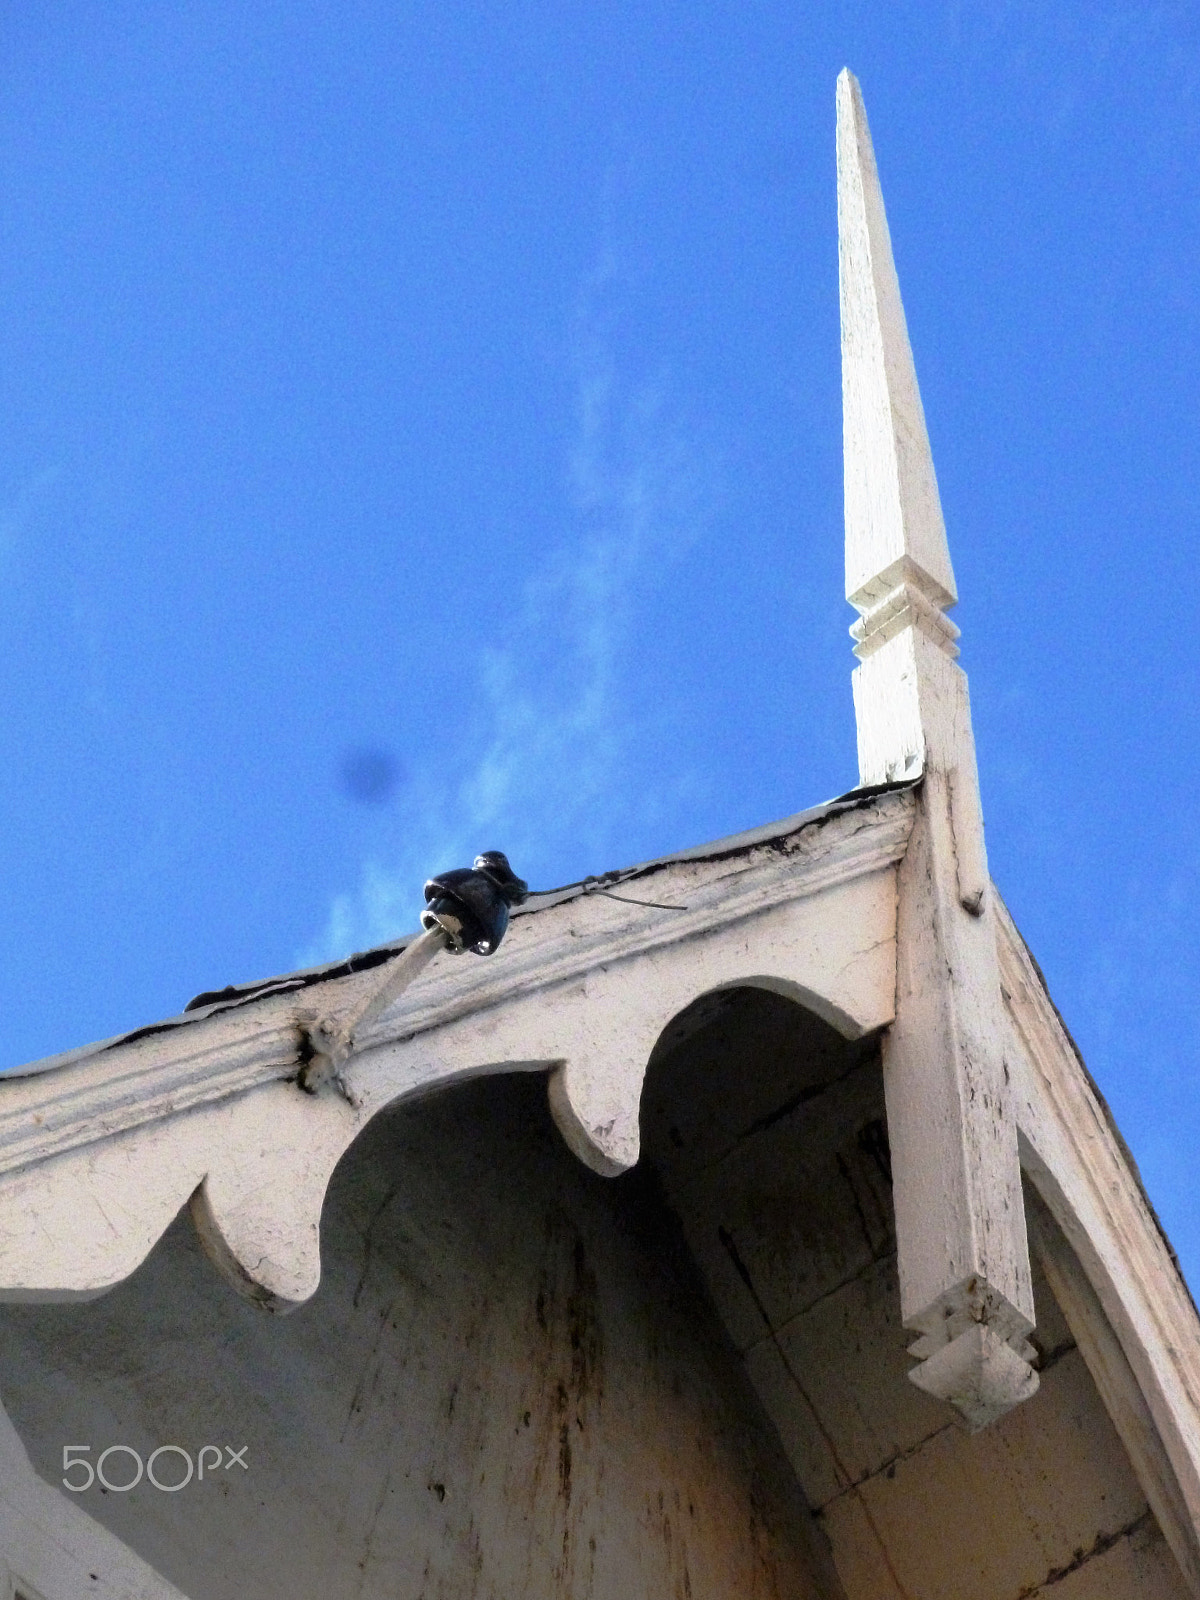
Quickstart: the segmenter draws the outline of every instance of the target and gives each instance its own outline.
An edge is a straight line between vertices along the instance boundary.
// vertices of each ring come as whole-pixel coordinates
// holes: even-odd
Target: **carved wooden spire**
[[[906,581],[916,586],[936,609],[946,610],[957,598],[941,507],[869,130],[858,83],[847,70],[838,81],[838,188],[844,403],[847,551],[846,596],[865,614]]]
[[[922,776],[917,824],[899,873],[896,1017],[884,1044],[884,1063],[904,1324],[917,1333],[915,1383],[951,1401],[979,1426],[1037,1389],[1025,1338],[1034,1321],[1016,1132],[1004,1056],[1009,1030],[1002,1002],[966,678],[956,663],[958,631],[944,613],[958,598],[865,110],[857,81],[844,70],[837,85],[838,187],[845,463],[846,594],[861,616],[852,629],[860,664],[853,675],[861,783]]]
[[[865,110],[857,80],[844,70],[837,85],[839,260],[842,336],[846,597],[862,614],[852,630],[856,654],[865,661],[911,625],[953,658],[959,630],[943,613],[958,600],[937,484]],[[875,687],[879,673],[856,674],[856,705],[859,720],[861,781],[866,785],[914,774],[924,768],[926,752],[922,717],[912,695],[880,693]]]

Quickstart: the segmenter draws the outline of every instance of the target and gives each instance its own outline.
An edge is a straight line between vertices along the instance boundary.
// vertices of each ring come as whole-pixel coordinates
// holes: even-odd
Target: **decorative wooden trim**
[[[524,918],[514,919],[511,954],[506,964],[441,964],[412,996],[386,1033],[388,1038],[409,1038],[488,1006],[577,979],[588,971],[717,931],[766,909],[816,895],[895,864],[904,856],[913,823],[916,802],[910,790],[880,796],[858,809],[839,813],[733,858],[673,863],[653,878],[652,890],[640,880],[648,896],[686,906],[686,911],[660,913],[601,898],[573,901],[538,914],[539,937],[524,939]],[[639,894],[638,884],[625,884],[622,893]],[[368,1043],[384,1042],[383,1036],[369,1036]]]
[[[1153,1512],[1194,1596],[1200,1596],[1200,1545],[1174,1471],[1134,1372],[1076,1255],[1032,1186],[1026,1200],[1031,1244],[1119,1436]]]
[[[884,1079],[893,1168],[902,1316],[922,1365],[909,1374],[915,1384],[953,1403],[973,1427],[984,1426],[1037,1390],[1025,1337],[1033,1325],[1032,1289],[1021,1199],[1017,1130],[1009,1102],[1002,1052],[1004,1029],[993,928],[986,908],[988,875],[966,678],[956,664],[958,630],[944,614],[958,599],[935,473],[865,109],[854,75],[843,70],[837,87],[837,155],[844,452],[846,596],[861,614],[851,631],[860,663],[852,677],[862,784],[924,774],[910,847],[898,875],[897,1016],[884,1045]]]
[[[829,815],[800,842],[789,834],[749,848],[739,857],[676,862],[655,876],[655,898],[689,907],[686,916],[592,898],[549,905],[512,931],[523,981],[500,988],[505,946],[495,963],[445,960],[441,974],[444,1003],[425,995],[424,1028],[414,1029],[405,993],[376,1033],[339,1066],[300,1070],[296,1045],[287,1050],[287,1007],[294,1036],[338,1036],[338,1006],[354,1017],[381,975],[378,967],[137,1039],[65,1074],[49,1073],[10,1086],[23,1101],[44,1096],[43,1120],[57,1089],[80,1090],[65,1120],[49,1130],[57,1151],[0,1176],[0,1199],[11,1224],[0,1232],[0,1300],[91,1298],[132,1272],[188,1197],[201,1240],[234,1287],[270,1311],[285,1312],[309,1298],[320,1281],[320,1222],[327,1183],[342,1155],[375,1113],[481,1074],[533,1071],[549,1075],[551,1109],[569,1146],[596,1171],[615,1175],[638,1160],[641,1092],[646,1065],[663,1030],[700,995],[731,986],[754,985],[787,994],[854,1038],[888,1025],[895,1007],[895,867],[911,805],[890,797],[877,807]],[[483,970],[493,986],[464,1007],[453,979]],[[230,1093],[249,1041],[259,1080]],[[329,1009],[301,1016],[303,1001]],[[135,1099],[139,1069],[148,1093]]]
[[[1023,1167],[1074,1254],[1140,1390],[1158,1439],[1146,1441],[1145,1452],[1155,1456],[1160,1448],[1171,1465],[1191,1533],[1186,1549],[1167,1523],[1162,1527],[1185,1573],[1195,1572],[1194,1542],[1200,1529],[1200,1319],[1125,1147],[1046,990],[1043,978],[998,896],[994,894],[1003,993],[1018,1047],[1011,1052]]]
[[[686,905],[686,912],[662,912],[590,895],[556,902],[515,920],[508,940],[494,960],[442,958],[361,1043],[371,1049],[428,1034],[480,1011],[575,980],[594,970],[713,932],[770,907],[818,894],[896,863],[904,853],[913,821],[914,795],[903,789],[818,815],[788,833],[725,855],[717,844],[710,856],[667,863],[653,872],[653,898]],[[306,1029],[317,1017],[352,1007],[379,977],[377,969],[297,990],[273,988],[258,998],[83,1054],[68,1067],[0,1083],[0,1172],[11,1172],[116,1134],[247,1093],[261,1084],[297,1076],[305,1058]]]
[[[14,1171],[84,1145],[238,1095],[259,1084],[296,1074],[301,1060],[302,1029],[279,1002],[264,1001],[253,1015],[239,1018],[240,1028],[221,1018],[114,1048],[62,1072],[24,1079],[0,1087],[0,1172]]]

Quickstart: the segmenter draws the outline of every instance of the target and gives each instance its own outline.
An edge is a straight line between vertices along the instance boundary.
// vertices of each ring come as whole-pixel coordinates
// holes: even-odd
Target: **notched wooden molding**
[[[973,1432],[995,1421],[1038,1391],[1038,1376],[1026,1358],[984,1323],[972,1323],[967,1329],[930,1356],[908,1375],[916,1386],[954,1406]]]
[[[1034,1326],[1034,1308],[1022,1203],[1016,1121],[1005,1075],[1005,1030],[990,895],[979,916],[969,916],[961,905],[950,786],[945,771],[927,774],[908,855],[898,872],[897,1016],[883,1043],[884,1084],[892,1158],[903,1323],[918,1337],[911,1351],[922,1364],[909,1373],[914,1384],[955,1404],[970,1426],[982,1426],[1036,1391],[1028,1336]]]
[[[647,1063],[662,1030],[703,992],[756,984],[793,996],[854,1038],[892,1020],[895,991],[895,863],[904,851],[914,814],[911,793],[882,794],[736,854],[673,863],[656,875],[656,890],[689,907],[686,917],[595,898],[564,901],[517,920],[497,958],[439,962],[371,1028],[334,1077],[313,1069],[315,1017],[337,1026],[339,1014],[356,1016],[380,974],[374,969],[313,989],[272,989],[258,1001],[131,1041],[65,1070],[0,1088],[0,1152],[12,1165],[0,1179],[0,1202],[21,1224],[0,1232],[0,1299],[81,1298],[101,1293],[135,1268],[185,1202],[213,1261],[240,1293],[274,1312],[285,1312],[309,1299],[320,1280],[319,1231],[324,1193],[339,1159],[368,1121],[382,1109],[487,1073],[535,1071],[547,1074],[551,1108],[568,1144],[591,1168],[612,1175],[637,1161],[641,1088]]]
[[[667,885],[690,910],[684,915],[647,910],[596,897],[566,901],[514,919],[508,940],[497,956],[483,961],[463,958],[438,965],[358,1042],[362,1050],[433,1032],[456,1020],[571,981],[589,970],[692,939],[754,915],[765,907],[810,897],[891,866],[902,857],[913,825],[914,797],[900,790],[806,823],[790,833],[733,855],[667,865],[652,879],[661,894]],[[294,989],[279,980],[250,1003],[107,1047],[53,1072],[0,1082],[0,1173],[16,1170],[97,1140],[247,1092],[264,1083],[303,1076],[313,1054],[311,1029],[317,1017],[352,1011],[380,978],[376,968],[312,987]]]
[[[892,1153],[902,1315],[923,1363],[910,1374],[915,1384],[952,1402],[973,1427],[983,1425],[1035,1391],[1038,1382],[1028,1363],[1033,1308],[1016,1133],[1001,1053],[1004,1034],[985,847],[966,679],[956,663],[958,630],[944,613],[958,600],[937,483],[866,114],[858,84],[848,70],[839,76],[837,102],[838,196],[844,447],[846,598],[861,614],[851,630],[859,663],[852,678],[862,784],[923,774],[916,824],[899,875],[896,1020],[883,1044],[884,1083]]]

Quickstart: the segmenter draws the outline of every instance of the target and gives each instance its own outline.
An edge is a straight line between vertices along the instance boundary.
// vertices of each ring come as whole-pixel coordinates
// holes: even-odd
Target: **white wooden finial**
[[[902,1313],[922,1363],[911,1375],[919,1386],[950,1401],[978,1427],[1036,1390],[1026,1337],[1034,1321],[1016,1130],[1004,1057],[1007,1046],[966,678],[956,663],[958,631],[944,613],[958,597],[863,100],[855,77],[843,70],[837,85],[838,192],[845,463],[846,594],[861,616],[851,631],[860,663],[853,675],[861,783],[868,785],[921,776],[917,821],[898,881],[896,1018],[884,1041],[884,1081],[892,1155]]]
[[[843,390],[846,597],[862,614],[852,630],[856,653],[864,662],[911,625],[953,658],[959,631],[944,612],[958,600],[938,489],[868,124],[858,83],[847,69],[837,83],[837,159]],[[914,775],[926,765],[922,720],[912,694],[900,693],[885,709],[875,694],[859,707],[861,781],[866,784]],[[906,674],[900,662],[885,675],[898,680]],[[876,708],[884,713],[880,725],[871,716]]]

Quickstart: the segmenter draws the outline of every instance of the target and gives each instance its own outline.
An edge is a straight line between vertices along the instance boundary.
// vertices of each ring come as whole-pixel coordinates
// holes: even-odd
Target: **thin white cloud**
[[[482,848],[504,848],[521,874],[543,887],[546,873],[564,865],[579,874],[607,864],[631,820],[651,814],[662,798],[635,778],[634,739],[622,683],[634,659],[636,602],[690,542],[711,514],[715,489],[711,459],[671,413],[662,384],[622,382],[609,340],[596,332],[595,303],[614,277],[606,263],[586,287],[579,336],[576,435],[567,470],[569,513],[564,541],[529,578],[518,611],[483,658],[472,728],[451,761],[461,775],[453,781],[419,780],[401,800],[402,846],[364,866],[357,887],[334,898],[323,932],[298,958],[308,965],[387,941],[416,925],[422,882],[431,872],[466,863]]]

